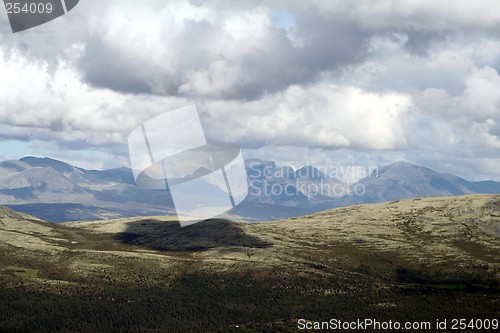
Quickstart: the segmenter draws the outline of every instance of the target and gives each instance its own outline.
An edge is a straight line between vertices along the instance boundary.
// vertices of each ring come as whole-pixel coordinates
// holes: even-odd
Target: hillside
[[[413,199],[332,209],[308,216],[257,224],[245,224],[222,220],[210,220],[183,229],[170,217],[124,219],[103,221],[50,224],[4,208],[0,209],[0,313],[9,313],[0,319],[0,331],[62,331],[158,331],[181,332],[198,331],[201,326],[207,331],[296,332],[298,317],[313,320],[329,320],[332,315],[343,320],[366,318],[433,321],[437,318],[498,318],[500,297],[500,195],[472,195],[471,196]]]

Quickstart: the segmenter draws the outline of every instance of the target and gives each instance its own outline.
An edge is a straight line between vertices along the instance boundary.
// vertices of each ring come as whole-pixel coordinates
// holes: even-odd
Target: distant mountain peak
[[[30,168],[31,166],[28,164],[19,160],[6,160],[8,161],[4,161],[0,162],[0,167],[17,171],[22,171]]]
[[[60,172],[65,173],[74,172],[75,168],[67,163],[47,157],[40,157],[28,156],[20,159],[19,161],[23,162],[33,167],[51,167],[56,170]]]
[[[314,180],[318,180],[322,179],[326,177],[326,175],[318,169],[312,166],[305,166],[301,168],[300,168],[295,171],[295,177],[298,178],[302,178]]]
[[[370,175],[353,184],[344,184],[323,167],[304,166],[296,170],[289,166],[278,165],[274,161],[259,159],[248,159],[245,163],[249,184],[249,194],[238,215],[248,219],[257,218],[263,220],[296,214],[361,203],[390,201],[406,198],[459,195],[475,193],[500,193],[500,183],[492,181],[470,182],[451,174],[437,172],[431,169],[404,161],[400,161],[385,166],[381,166]],[[56,221],[86,219],[94,219],[99,216],[109,216],[160,215],[172,211],[173,204],[168,190],[146,190],[138,188],[131,169],[121,168],[102,170],[88,170],[72,166],[67,163],[47,157],[26,156],[18,161],[8,161],[0,162],[0,204],[15,204],[18,208],[25,207],[25,211],[46,219]],[[209,170],[197,169],[188,178],[193,179],[209,173]],[[185,196],[202,195],[195,191],[186,192]],[[78,204],[78,209],[68,205]],[[219,186],[207,183],[207,186]],[[180,179],[184,182],[189,179]]]
[[[401,160],[391,164],[387,165],[387,167],[418,167],[418,166],[407,161],[405,161]]]
[[[398,161],[396,162],[385,166],[379,167],[379,169],[388,170],[394,169],[411,170],[428,170],[434,172],[436,172],[434,170],[421,166],[405,161]]]
[[[269,166],[276,167],[276,163],[274,161],[268,160],[266,160],[254,158],[252,159],[248,159],[244,161],[246,166],[248,167],[255,166]]]
[[[400,161],[384,166],[378,168],[378,177],[388,177],[396,179],[414,178],[415,177],[421,178],[425,178],[432,175],[440,175],[439,173],[431,169],[421,166],[416,165],[409,162],[403,161]]]
[[[65,163],[63,162],[52,158],[46,157],[27,156],[23,157],[18,160],[21,161],[29,164],[29,163],[45,161],[43,162],[50,162]]]
[[[37,187],[43,184],[56,188],[60,189],[65,188],[65,189],[72,188],[73,186],[72,182],[59,172],[50,166],[44,167],[35,167],[23,171],[17,175],[10,177],[10,179],[5,180],[5,184],[8,188],[12,189],[16,188]]]

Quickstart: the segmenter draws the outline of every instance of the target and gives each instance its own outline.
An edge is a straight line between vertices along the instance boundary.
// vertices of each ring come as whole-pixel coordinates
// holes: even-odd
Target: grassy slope
[[[54,225],[4,209],[0,210],[0,311],[0,331],[142,331],[197,332],[204,327],[209,331],[295,331],[297,318],[327,320],[333,317],[344,320],[370,317],[382,320],[417,320],[434,321],[438,318],[498,318],[500,314],[500,196],[475,195],[462,197],[413,199],[394,202],[334,209],[309,216],[251,225],[219,220],[207,221],[183,229],[167,218],[128,219]],[[15,273],[9,266],[38,270],[37,278]]]

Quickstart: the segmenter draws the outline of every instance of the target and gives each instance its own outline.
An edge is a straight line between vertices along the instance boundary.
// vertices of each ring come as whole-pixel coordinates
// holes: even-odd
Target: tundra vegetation
[[[468,196],[414,199],[333,209],[307,216],[255,224],[247,224],[215,219],[182,228],[170,217],[157,217],[53,224],[4,208],[0,208],[0,332],[72,332],[95,331],[120,332],[296,332],[298,318],[320,322],[334,318],[345,321],[367,318],[397,321],[431,321],[455,318],[500,318],[500,195],[472,195]]]

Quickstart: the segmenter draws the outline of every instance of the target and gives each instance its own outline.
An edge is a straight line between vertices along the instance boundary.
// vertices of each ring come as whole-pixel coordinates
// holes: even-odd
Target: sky
[[[370,167],[403,160],[460,176],[470,180],[500,179],[500,2],[496,0],[459,1],[455,0],[375,0],[247,1],[81,0],[77,7],[58,19],[26,31],[12,34],[4,7],[0,8],[0,159],[17,159],[26,155],[54,157],[81,167],[102,169],[129,165],[127,135],[143,122],[170,110],[196,103],[207,138],[238,143],[247,158],[261,158],[296,167],[304,165],[353,165]],[[180,130],[174,125],[164,130],[173,133]]]

